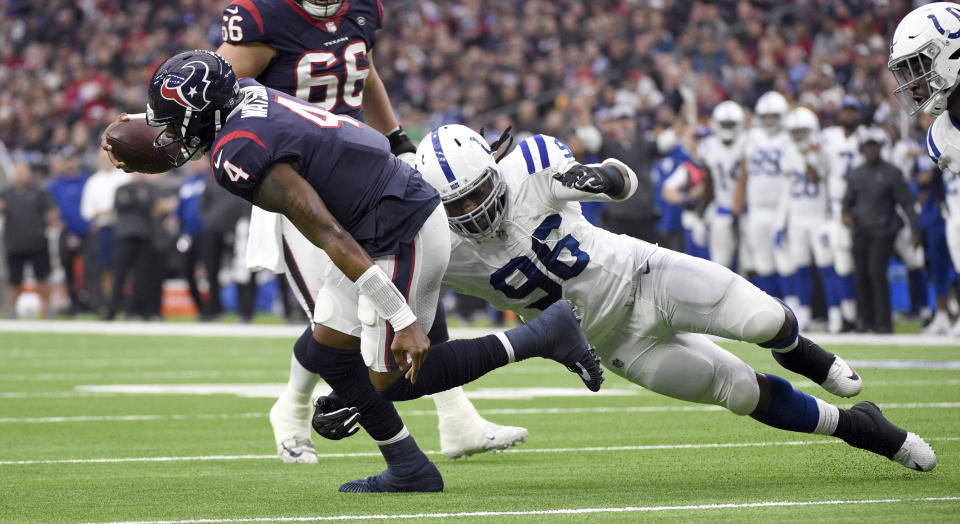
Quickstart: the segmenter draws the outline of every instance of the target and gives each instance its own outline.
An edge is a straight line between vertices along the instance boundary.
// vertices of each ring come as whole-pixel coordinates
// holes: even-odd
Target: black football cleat
[[[893,424],[884,417],[879,407],[872,402],[864,401],[853,406],[847,412],[851,417],[852,433],[843,440],[852,446],[873,452],[917,471],[931,471],[936,465],[936,456],[931,447],[920,437]]]

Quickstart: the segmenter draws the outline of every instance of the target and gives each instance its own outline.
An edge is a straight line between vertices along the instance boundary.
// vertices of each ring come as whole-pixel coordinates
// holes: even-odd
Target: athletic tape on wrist
[[[388,320],[395,331],[402,330],[416,321],[416,317],[407,303],[403,296],[381,268],[375,264],[369,268],[357,279],[355,283],[360,293],[370,299],[380,316]]]

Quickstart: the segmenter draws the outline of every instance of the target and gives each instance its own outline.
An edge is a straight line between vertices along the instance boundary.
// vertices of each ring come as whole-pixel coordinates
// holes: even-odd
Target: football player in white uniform
[[[790,183],[789,196],[781,208],[784,212],[779,221],[785,228],[788,251],[796,266],[796,283],[800,304],[796,312],[801,329],[805,327],[811,316],[810,308],[813,284],[811,264],[815,262],[822,281],[831,282],[835,280],[835,276],[827,229],[828,204],[825,185],[825,167],[820,146],[819,119],[813,112],[805,107],[798,107],[788,114],[785,125],[793,141],[804,157],[806,170],[793,172]],[[828,323],[831,332],[839,331],[841,322],[838,297],[833,287],[826,285],[824,291],[828,309]]]
[[[733,268],[740,237],[733,214],[734,194],[743,159],[744,143],[743,135],[744,125],[744,111],[735,101],[724,101],[714,108],[711,119],[713,134],[703,139],[698,147],[697,154],[707,169],[711,178],[713,191],[713,208],[708,220],[709,232],[709,249],[711,260],[729,268]],[[744,261],[740,260],[737,265],[742,266]]]
[[[947,242],[955,268],[960,268],[960,186],[957,175],[960,170],[960,98],[956,89],[960,79],[960,6],[950,2],[936,2],[916,8],[903,18],[896,28],[891,42],[888,66],[898,84],[894,94],[905,111],[912,116],[920,112],[937,118],[928,129],[925,142],[927,153],[944,173]],[[960,323],[953,328],[954,333],[960,334]]]
[[[756,273],[756,285],[762,290],[773,296],[781,297],[794,306],[798,304],[794,282],[795,269],[786,247],[778,241],[776,218],[791,172],[804,170],[804,161],[782,126],[789,109],[787,102],[783,96],[776,92],[767,92],[759,98],[755,107],[755,114],[761,124],[750,129],[745,137],[744,159],[735,193],[734,213],[747,212],[747,241],[753,269]]]
[[[796,319],[788,308],[723,266],[592,226],[580,213],[579,200],[624,200],[636,189],[636,175],[615,158],[591,165],[579,165],[568,148],[556,138],[540,135],[528,138],[497,164],[484,138],[464,126],[450,125],[436,129],[419,145],[416,162],[424,177],[440,192],[453,234],[451,256],[443,286],[484,298],[499,309],[511,309],[530,321],[556,300],[568,299],[579,308],[585,333],[608,369],[652,391],[683,400],[717,405],[780,429],[837,436],[852,445],[881,455],[923,472],[935,467],[935,453],[921,438],[889,423],[873,403],[863,402],[846,411],[794,389],[788,381],[770,374],[760,374],[703,335],[710,334],[769,347],[782,366],[804,375],[834,394],[850,397],[860,392],[863,383],[847,363],[798,334]]]
[[[832,288],[839,296],[844,331],[852,330],[856,320],[856,297],[851,231],[842,223],[842,201],[846,191],[846,180],[850,172],[862,162],[856,133],[861,121],[859,100],[852,96],[845,96],[841,102],[839,118],[840,125],[825,128],[821,134],[821,150],[827,166],[826,182],[830,206],[829,232],[836,278],[825,282],[825,286]],[[837,325],[831,324],[831,332],[836,332]]]

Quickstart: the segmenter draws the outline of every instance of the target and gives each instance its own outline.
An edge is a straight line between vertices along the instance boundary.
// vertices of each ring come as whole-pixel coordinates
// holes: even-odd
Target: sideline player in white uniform
[[[863,162],[859,149],[857,130],[861,122],[860,103],[855,97],[849,95],[842,98],[839,117],[840,125],[825,128],[821,135],[821,150],[827,166],[827,191],[830,201],[830,212],[829,233],[836,278],[825,282],[825,286],[834,289],[840,298],[840,306],[843,320],[842,331],[852,330],[856,320],[856,294],[851,231],[842,223],[842,201],[846,191],[847,177],[854,168]],[[831,332],[836,332],[836,324],[831,324]]]
[[[735,101],[724,101],[716,106],[712,113],[712,123],[713,134],[703,139],[698,148],[697,154],[707,168],[712,181],[713,195],[713,205],[708,223],[709,231],[709,253],[712,261],[732,269],[740,240],[740,236],[737,230],[738,224],[734,219],[733,211],[735,190],[743,159],[744,143],[743,135],[744,123],[744,111]],[[745,260],[738,260],[738,266],[743,266]]]
[[[282,90],[338,114],[344,113],[362,120],[388,137],[392,153],[411,164],[415,147],[400,126],[373,61],[374,35],[382,22],[381,2],[373,0],[298,0],[292,3],[281,0],[234,1],[223,11],[223,43],[217,51],[229,61],[239,77],[257,78],[264,85]],[[334,318],[319,320],[331,306],[317,296],[326,277],[339,272],[326,254],[307,240],[288,219],[253,207],[249,231],[247,265],[253,270],[265,269],[284,274],[311,323],[295,345],[301,348],[311,343],[312,326],[319,323],[345,334],[348,327]],[[527,438],[526,428],[497,425],[482,418],[459,387],[432,396],[437,408],[442,451],[451,459],[487,450],[503,449]],[[269,411],[279,457],[285,462],[314,463],[318,462],[310,431],[311,397],[320,376],[310,373],[293,355],[287,387]],[[434,343],[447,339],[442,309],[437,328],[429,333]],[[296,85],[285,85],[287,79],[296,79]]]
[[[499,309],[511,309],[529,320],[563,297],[577,306],[582,314],[584,331],[608,369],[650,390],[683,400],[717,405],[780,429],[837,436],[854,446],[885,456],[911,468],[927,472],[937,461],[931,448],[919,437],[889,423],[874,404],[864,401],[846,411],[794,389],[786,379],[759,373],[702,334],[710,334],[767,346],[781,365],[809,377],[834,394],[852,396],[860,392],[863,382],[845,362],[799,334],[795,318],[789,309],[725,267],[593,226],[580,213],[579,200],[624,200],[636,189],[636,175],[615,158],[587,166],[576,163],[570,150],[557,139],[539,134],[525,140],[497,164],[484,138],[464,126],[450,125],[435,130],[419,145],[416,162],[423,175],[441,194],[452,231],[452,251],[443,286],[484,298]]]
[[[910,12],[898,25],[891,41],[888,67],[898,84],[893,93],[904,110],[911,116],[921,112],[936,118],[928,129],[925,142],[927,153],[943,172],[945,191],[947,244],[955,268],[960,269],[960,180],[956,179],[960,171],[960,97],[956,89],[960,79],[960,12],[958,4],[947,2],[936,2],[919,7]],[[960,321],[951,332],[960,336]]]
[[[828,206],[825,179],[825,166],[820,145],[820,129],[818,116],[806,107],[798,107],[788,114],[785,125],[794,143],[804,156],[807,170],[793,173],[790,183],[789,198],[785,199],[786,205],[782,206],[785,215],[779,223],[785,227],[785,234],[789,253],[796,266],[796,283],[800,304],[796,312],[801,329],[805,328],[811,317],[810,307],[813,287],[811,264],[815,264],[823,282],[835,281],[835,276],[827,226]],[[841,319],[839,308],[839,298],[832,286],[825,286],[824,292],[828,308],[828,321],[830,332],[840,331]]]
[[[772,91],[760,96],[755,107],[755,113],[760,122],[760,126],[751,128],[745,138],[744,162],[739,176],[734,205],[734,213],[747,212],[747,241],[753,268],[756,273],[756,286],[771,295],[780,297],[792,305],[798,305],[793,277],[795,269],[785,245],[778,242],[776,218],[791,172],[804,170],[803,159],[784,130],[783,123],[789,109],[787,102],[781,94]]]

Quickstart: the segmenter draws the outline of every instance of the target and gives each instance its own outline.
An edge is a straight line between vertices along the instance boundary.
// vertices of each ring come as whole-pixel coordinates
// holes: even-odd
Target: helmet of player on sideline
[[[416,153],[416,166],[425,180],[437,190],[445,207],[451,229],[465,237],[479,239],[490,235],[497,231],[504,215],[506,199],[506,188],[489,145],[483,137],[466,126],[458,125],[446,125],[434,130],[421,141]]]
[[[816,114],[808,108],[800,106],[791,111],[785,119],[785,127],[790,134],[793,141],[800,146],[808,144],[820,132],[819,120]]]
[[[154,146],[166,154],[176,168],[190,160],[199,158],[211,145],[230,111],[240,103],[242,96],[236,76],[231,67],[220,55],[204,50],[195,50],[180,53],[166,60],[155,71],[148,86],[148,102],[145,121],[152,126],[165,128],[155,137]],[[168,153],[166,146],[175,143],[180,146],[176,154]]]
[[[721,141],[727,143],[734,142],[743,130],[744,124],[744,112],[740,105],[730,99],[719,104],[713,109],[711,117],[712,122],[711,124],[713,131]]]
[[[950,2],[937,2],[918,7],[904,17],[898,25],[891,40],[888,68],[893,74],[898,86],[893,93],[904,110],[912,116],[921,111],[932,116],[938,116],[947,108],[947,100],[957,85],[960,66],[960,6]]]
[[[789,106],[785,98],[780,93],[773,91],[769,91],[761,96],[756,103],[754,111],[760,122],[761,127],[770,134],[774,134],[780,131],[783,127],[783,121],[789,110]]]
[[[345,2],[344,0],[296,0],[302,9],[315,18],[322,19],[330,18],[339,14]]]

